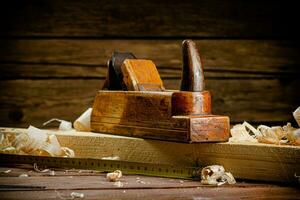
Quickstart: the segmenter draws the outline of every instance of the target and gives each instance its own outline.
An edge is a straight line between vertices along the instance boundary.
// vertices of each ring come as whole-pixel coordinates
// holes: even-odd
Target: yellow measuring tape
[[[50,167],[63,168],[87,169],[91,170],[95,170],[103,172],[110,172],[116,170],[120,170],[125,174],[132,174],[153,176],[164,177],[176,178],[191,179],[199,179],[199,168],[174,166],[162,164],[144,163],[133,162],[114,160],[107,160],[87,158],[72,158],[56,157],[38,156],[24,155],[4,154],[0,154],[0,165],[17,164],[32,164],[36,163],[37,165]]]

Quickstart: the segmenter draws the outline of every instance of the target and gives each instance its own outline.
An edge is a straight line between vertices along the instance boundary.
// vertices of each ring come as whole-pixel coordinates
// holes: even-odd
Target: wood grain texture
[[[119,156],[121,160],[127,161],[147,163],[154,163],[185,166],[205,166],[215,164],[219,164],[224,166],[226,170],[230,171],[234,177],[244,179],[286,182],[296,183],[297,179],[294,175],[300,173],[300,147],[287,145],[254,144],[214,143],[198,143],[188,144],[144,139],[129,137],[108,135],[99,133],[81,132],[58,132],[48,131],[48,133],[55,133],[62,146],[67,146],[75,151],[76,156],[81,157],[99,158],[111,156]],[[2,127],[1,132],[21,132],[25,129],[3,129]]]
[[[46,173],[39,173],[32,171],[27,171],[33,169],[29,165],[25,167],[19,166],[0,167],[1,172],[9,169],[13,171],[9,173],[0,173],[2,186],[12,189],[14,191],[0,191],[1,199],[58,199],[57,193],[52,190],[57,187],[61,195],[67,196],[73,191],[84,193],[86,199],[176,199],[209,198],[219,198],[232,199],[233,196],[237,198],[253,198],[290,199],[296,199],[299,195],[299,190],[295,187],[281,185],[261,183],[251,183],[239,182],[232,186],[225,185],[218,187],[201,186],[199,181],[180,180],[176,179],[150,177],[133,175],[124,175],[121,180],[123,187],[118,188],[111,182],[105,181],[105,174],[89,170],[81,170],[81,173],[77,170],[66,171],[65,169],[55,169],[55,176],[47,177]],[[13,187],[16,185],[23,186],[32,186],[47,187],[41,191],[34,189],[27,188],[27,189]],[[23,173],[27,173],[30,177],[23,179],[17,177]]]
[[[156,65],[167,89],[178,89],[181,75],[181,42],[177,40],[72,40],[59,39],[47,40],[19,39],[21,40],[0,40],[1,77],[8,80],[1,82],[1,108],[3,114],[1,118],[2,125],[20,126],[24,127],[30,123],[38,125],[52,116],[73,120],[91,104],[97,90],[101,88],[103,83],[101,79],[106,75],[106,62],[114,50],[134,52],[137,57],[153,59]],[[207,89],[212,92],[213,113],[231,116],[233,123],[245,120],[256,122],[276,122],[282,124],[286,121],[294,122],[290,113],[299,105],[297,89],[299,85],[299,49],[299,43],[292,41],[252,40],[197,40],[196,42],[204,61],[205,76],[207,80]],[[49,105],[43,103],[48,97],[56,94],[55,102]],[[70,96],[58,97],[64,93]],[[62,112],[65,105],[68,112]],[[20,99],[26,99],[25,103]]]
[[[0,181],[0,185],[17,185],[21,186],[25,185],[32,186],[46,186],[47,190],[95,190],[114,189],[118,188],[112,184],[115,182],[110,182],[106,180],[106,174],[102,173],[102,174],[98,173],[93,176],[74,176],[70,174],[69,176],[59,176],[55,178],[57,183],[51,181],[54,177],[50,177],[44,176],[45,177],[38,176],[34,176],[27,179],[16,177],[1,177]],[[164,188],[176,188],[180,187],[184,188],[195,187],[199,186],[201,184],[198,182],[185,180],[181,185],[179,180],[174,181],[174,179],[163,178],[157,179],[152,177],[142,176],[139,178],[146,183],[142,184],[137,181],[136,176],[128,175],[124,175],[121,180],[124,185],[121,189],[132,189],[141,187],[145,189]]]
[[[78,79],[74,80],[70,79],[47,79],[45,80],[12,80],[0,81],[0,102],[1,118],[0,122],[2,126],[7,126],[26,127],[30,124],[38,126],[49,119],[55,117],[73,121],[84,111],[91,106],[96,93],[103,84],[103,80],[93,79],[89,80],[83,79]],[[207,80],[207,89],[211,91],[212,95],[212,113],[215,114],[230,116],[232,123],[241,122],[244,120],[260,123],[265,122],[276,122],[282,125],[287,121],[294,122],[291,112],[298,106],[299,93],[295,93],[295,89],[300,85],[299,80],[292,80],[286,81],[273,79],[259,80],[255,79],[251,80],[229,80]],[[180,80],[164,80],[165,88],[178,89],[180,84]]]
[[[122,72],[124,77],[123,80],[124,81],[126,85],[128,90],[135,91],[160,91],[165,90],[164,86],[156,67],[152,60],[134,59],[126,59],[123,63],[121,67]]]
[[[293,1],[285,2],[282,1],[269,3],[256,0],[254,1],[241,2],[234,0],[223,2],[217,0],[211,1],[162,1],[143,1],[133,0],[122,2],[105,0],[99,1],[94,0],[90,1],[51,1],[47,0],[39,1],[29,0],[31,1],[21,2],[17,0],[5,1],[0,11],[0,16],[2,27],[1,36],[7,36],[70,37],[121,37],[125,38],[136,37],[210,37],[242,37],[246,38],[255,37],[276,37],[297,36],[298,32],[295,25],[299,16],[296,9],[296,5]]]
[[[209,91],[197,92],[176,91],[175,90],[172,94],[171,100],[172,106],[172,115],[195,115],[199,114],[200,115],[211,114],[211,109],[212,111],[211,104],[211,96]]]
[[[181,44],[181,40],[75,40],[56,39],[48,40],[44,39],[36,40],[32,39],[6,40],[1,39],[0,42],[1,77],[12,78],[43,78],[57,77],[61,78],[66,77],[98,77],[104,78],[106,75],[107,65],[107,61],[115,50],[123,52],[128,51],[133,52],[137,58],[143,58],[153,60],[157,67],[162,78],[180,78],[182,65]],[[207,78],[268,78],[297,77],[300,71],[298,66],[300,62],[299,53],[300,46],[298,42],[294,41],[258,40],[218,40],[211,39],[207,40],[195,40],[203,60],[205,76]]]
[[[208,92],[195,92],[165,91],[161,92],[153,91],[99,91],[96,96],[93,105],[93,111],[91,117],[91,130],[96,132],[145,138],[182,142],[217,142],[228,141],[230,124],[229,117],[212,115],[210,113],[210,96]],[[180,111],[178,107],[183,108]],[[190,93],[192,95],[186,95]],[[174,94],[176,94],[174,99]]]
[[[171,114],[172,109],[171,106],[171,100],[172,92],[138,92],[116,91],[99,91],[96,96],[93,105],[93,110],[91,118],[91,129],[96,132],[112,133],[118,135],[123,135],[148,138],[187,142],[189,139],[188,119],[184,117],[173,118]]]
[[[228,141],[228,140],[230,136],[230,121],[229,117],[225,116],[212,115],[210,116],[206,116],[202,117],[192,116],[190,120],[190,141],[201,142],[215,142],[213,141],[221,142]]]
[[[238,198],[261,199],[280,199],[284,200],[293,199],[298,199],[299,194],[299,190],[297,188],[289,187],[264,186],[260,187],[254,186],[245,187],[241,186],[241,187],[232,188],[224,187],[217,188],[213,187],[180,188],[168,189],[125,189],[125,190],[121,188],[117,189],[97,190],[71,190],[73,191],[83,193],[85,194],[85,199],[100,199],[98,200],[107,199],[124,199],[131,200],[141,199],[152,200],[152,199],[165,200],[199,199],[232,199],[233,197]],[[15,200],[27,200],[35,199],[39,200],[44,199],[58,199],[57,193],[53,191],[30,191],[26,192],[22,191],[1,191],[0,194],[4,199],[10,200],[14,199]],[[60,190],[61,194],[65,196],[70,196],[70,190]]]

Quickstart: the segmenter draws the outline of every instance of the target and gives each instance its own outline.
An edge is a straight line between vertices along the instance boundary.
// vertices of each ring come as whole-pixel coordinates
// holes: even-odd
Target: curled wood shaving
[[[27,133],[23,133],[17,136],[15,140],[14,140],[12,144],[17,150],[21,150],[25,152],[30,153],[35,151],[41,148],[45,142],[46,142],[48,137],[45,131],[39,129],[32,126],[29,126]]]
[[[236,183],[235,179],[231,173],[229,172],[225,172],[221,177],[222,182],[230,184],[235,184]]]
[[[298,145],[300,145],[300,129],[299,129],[292,131],[287,134],[287,137],[291,144]]]
[[[62,131],[67,131],[72,130],[72,123],[68,121],[63,120],[55,118],[48,120],[47,122],[43,123],[43,126],[45,126],[55,121],[60,122],[59,127],[58,129]]]
[[[43,145],[41,149],[42,149],[48,153],[49,155],[54,156],[61,156],[63,154],[62,149],[62,148],[59,143],[56,136],[54,135],[49,135],[48,137],[48,141],[45,143]]]
[[[2,171],[0,171],[0,173],[4,173],[7,174],[11,172],[13,170],[9,169],[8,170]]]
[[[230,132],[231,132],[231,137],[229,138],[229,142],[237,143],[244,142],[248,142],[274,144],[289,144],[300,145],[300,129],[296,129],[292,127],[290,123],[282,127],[278,126],[268,127],[270,126],[262,125],[258,126],[256,130],[252,125],[251,125],[247,122],[242,123],[244,124],[238,124],[233,127]]]
[[[90,122],[91,120],[92,108],[88,108],[78,119],[76,119],[74,123],[73,124],[73,125],[77,132],[78,131],[84,131],[86,132],[91,131],[91,126]]]
[[[299,127],[300,127],[300,105],[293,113],[294,118],[297,122]]]
[[[34,171],[41,173],[45,173],[51,171],[48,169],[42,169],[44,170],[39,169],[37,163],[34,163],[33,166]]]
[[[247,131],[245,124],[236,124],[231,130],[231,138],[229,138],[229,142],[257,142],[257,139],[251,135],[249,131]]]
[[[13,136],[10,134],[1,134],[0,153],[9,153],[18,154],[33,155],[56,156],[71,157],[75,157],[75,154],[73,150],[66,147],[61,147],[55,135],[48,135],[45,130],[38,129],[30,125],[26,132],[24,132],[17,134],[13,134]]]
[[[75,157],[75,154],[73,150],[67,147],[62,147],[61,149],[63,153],[62,156],[67,157],[71,157],[69,158]]]
[[[108,181],[115,182],[119,180],[122,176],[122,172],[120,170],[116,170],[116,171],[109,173],[107,173],[106,177]]]
[[[227,183],[228,184],[235,184],[236,182],[233,176],[230,172],[225,172],[225,170],[223,166],[219,165],[212,165],[210,166],[204,167],[201,172],[201,183],[207,185],[214,185],[219,186]]]
[[[20,174],[19,176],[20,178],[29,177],[28,174],[23,173],[25,174]]]

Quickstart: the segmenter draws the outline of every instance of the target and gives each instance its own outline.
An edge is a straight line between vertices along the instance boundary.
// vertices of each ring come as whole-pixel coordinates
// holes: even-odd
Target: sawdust
[[[57,195],[57,196],[59,199],[68,200],[72,200],[76,198],[84,198],[85,194],[84,196],[84,193],[72,192],[67,196],[65,196],[59,192],[57,191],[55,191]]]

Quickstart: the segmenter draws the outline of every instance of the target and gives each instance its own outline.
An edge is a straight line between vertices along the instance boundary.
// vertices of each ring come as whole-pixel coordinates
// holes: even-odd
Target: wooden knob
[[[182,74],[181,86],[180,90],[183,91],[199,92],[204,91],[205,87],[203,69],[201,61],[200,56],[196,47],[196,44],[191,40],[184,40],[182,44],[183,63]]]

